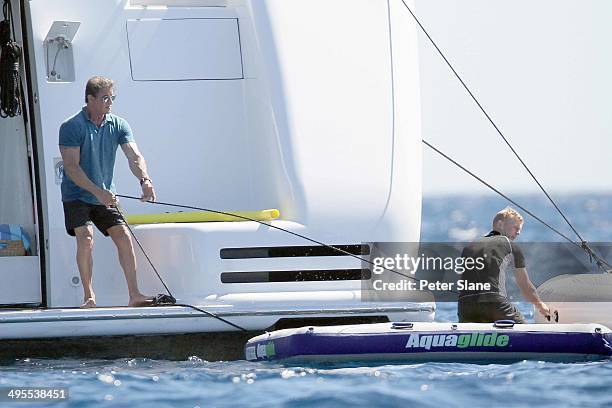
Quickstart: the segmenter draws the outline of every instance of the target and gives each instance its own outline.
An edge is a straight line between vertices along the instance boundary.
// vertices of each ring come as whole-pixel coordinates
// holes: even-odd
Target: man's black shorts
[[[66,230],[69,235],[75,236],[75,228],[91,224],[93,223],[105,236],[108,236],[108,229],[116,225],[126,225],[119,211],[114,207],[108,208],[103,205],[94,205],[78,200],[63,203]]]
[[[494,322],[498,320],[513,320],[517,323],[526,323],[526,320],[519,310],[503,296],[495,294],[483,294],[479,295],[468,296],[464,298],[460,298],[458,302],[458,314],[459,322],[485,323]]]

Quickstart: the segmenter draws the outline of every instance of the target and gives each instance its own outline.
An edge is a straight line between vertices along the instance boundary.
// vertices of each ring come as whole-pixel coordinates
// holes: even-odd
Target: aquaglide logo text
[[[458,348],[477,347],[508,347],[510,340],[509,335],[499,335],[495,332],[487,333],[453,334],[427,334],[427,335],[415,333],[411,334],[406,344],[405,348],[422,348],[426,350],[439,347],[454,347]]]

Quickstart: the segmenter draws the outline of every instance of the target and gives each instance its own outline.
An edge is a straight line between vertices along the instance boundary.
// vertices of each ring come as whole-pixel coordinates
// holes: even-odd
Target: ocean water
[[[12,404],[18,407],[32,406],[73,407],[237,407],[241,406],[258,407],[283,406],[299,407],[386,406],[421,406],[430,407],[459,406],[480,407],[493,405],[498,406],[522,407],[530,405],[541,407],[565,406],[586,407],[612,406],[612,361],[604,360],[582,363],[558,363],[527,361],[504,365],[488,364],[430,363],[403,365],[339,366],[298,366],[240,361],[228,362],[203,361],[196,356],[184,361],[165,361],[145,359],[97,360],[73,360],[20,359],[0,365],[0,387],[68,387],[70,392],[70,401],[53,404]],[[491,215],[506,205],[503,200],[492,197],[472,197],[451,196],[425,198],[423,205],[423,223],[421,241],[443,241],[466,240],[487,231]],[[612,242],[612,195],[565,195],[557,198],[559,203],[579,232],[589,241]],[[569,234],[569,228],[563,228],[561,218],[540,198],[526,196],[517,198],[519,203],[545,218]],[[541,241],[557,241],[557,237],[528,218],[520,240]],[[456,306],[449,303],[439,303],[436,321],[456,321]],[[532,311],[526,304],[519,304],[527,318],[532,318]],[[0,408],[11,404],[0,403]]]

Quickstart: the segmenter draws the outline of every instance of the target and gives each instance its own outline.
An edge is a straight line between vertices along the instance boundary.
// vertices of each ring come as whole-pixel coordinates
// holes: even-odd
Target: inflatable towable
[[[249,340],[245,346],[245,358],[250,361],[315,362],[342,362],[365,361],[398,362],[413,361],[462,362],[509,362],[530,359],[550,361],[576,361],[598,359],[612,356],[612,332],[608,327],[597,324],[515,324],[511,321],[500,321],[493,323],[409,323],[405,322],[319,327],[306,327],[280,330],[260,335]]]

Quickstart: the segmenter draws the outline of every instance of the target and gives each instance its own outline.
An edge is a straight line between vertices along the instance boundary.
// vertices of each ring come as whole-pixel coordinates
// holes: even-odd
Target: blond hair
[[[492,224],[494,228],[499,221],[505,222],[506,220],[513,219],[520,223],[524,222],[521,214],[517,211],[511,207],[506,207],[497,213],[494,218]]]
[[[92,95],[93,97],[97,97],[101,90],[108,88],[113,88],[114,84],[114,81],[108,78],[101,76],[92,76],[88,81],[86,85],[85,94],[85,101],[87,104],[87,96]]]

